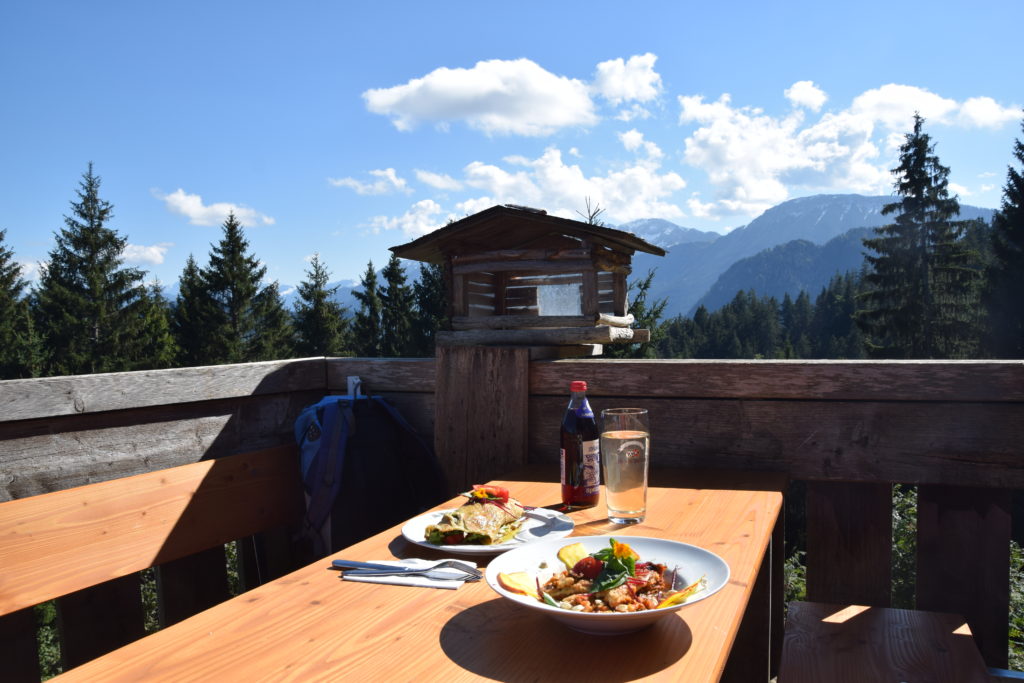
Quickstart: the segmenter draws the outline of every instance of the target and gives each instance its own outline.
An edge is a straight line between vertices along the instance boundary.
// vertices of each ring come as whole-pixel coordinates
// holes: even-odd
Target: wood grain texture
[[[962,617],[952,614],[807,602],[790,602],[779,683],[862,683],[866,681],[905,681],[909,683],[985,683],[989,680],[985,666]]]
[[[918,519],[916,607],[924,610],[953,611],[966,617],[986,664],[991,667],[1007,668],[1010,567],[1009,549],[1011,525],[1010,491],[950,486],[921,486],[918,490]]]
[[[649,519],[631,528],[611,525],[604,516],[604,505],[573,513],[577,535],[607,533],[664,537],[701,545],[721,555],[731,567],[731,580],[717,595],[682,609],[642,632],[608,639],[576,633],[543,616],[498,598],[484,582],[466,584],[455,592],[342,582],[323,560],[65,674],[62,680],[429,680],[458,682],[481,680],[633,680],[642,678],[714,682],[721,675],[781,506],[781,493],[760,491],[680,490],[653,488],[649,497]],[[437,557],[436,553],[403,541],[398,526],[336,554],[346,558]],[[526,502],[542,506],[559,502],[557,483],[495,481],[510,488]]]
[[[236,453],[294,443],[293,421],[302,408],[320,399],[324,391],[252,396],[248,398],[155,407],[95,414],[0,423],[0,501],[26,497],[167,468]]]
[[[455,331],[438,331],[437,336],[437,345],[473,345],[496,344],[537,345],[557,345],[627,343],[634,339],[634,330],[630,328],[613,327],[602,325],[589,327],[545,328],[511,329],[503,330],[478,329]]]
[[[1024,404],[1010,403],[876,402],[660,399],[638,398],[623,394],[609,397],[600,390],[591,398],[588,379],[588,396],[595,411],[612,407],[635,406],[650,410],[652,466],[774,470],[788,473],[792,479],[846,481],[960,484],[1001,488],[1024,488],[1024,463],[1018,454],[1024,439]],[[550,446],[556,436],[565,398],[532,396],[530,403],[530,462],[549,462],[555,457]]]
[[[436,397],[434,446],[449,481],[456,491],[494,477],[497,473],[521,466],[526,463],[527,413],[527,385],[529,354],[526,348],[480,347],[439,347],[437,351],[437,392]]]
[[[0,614],[5,614],[151,567],[298,518],[302,503],[295,446],[289,446],[168,469],[0,504]]]
[[[564,376],[587,377],[595,396],[624,397],[722,398],[862,400],[871,401],[1024,401],[1024,361],[840,361],[614,360],[601,359],[538,362],[531,365],[530,395],[559,395]]]
[[[827,601],[885,607],[891,604],[892,493],[890,484],[826,482],[807,482],[807,513],[806,595],[810,601]]]
[[[0,382],[0,413],[3,421],[21,420],[193,402],[293,391],[321,390],[325,387],[323,358],[306,359],[160,370],[4,381]]]
[[[434,358],[328,358],[327,363],[327,388],[330,393],[345,393],[347,389],[346,377],[351,376],[359,376],[363,383],[363,393],[368,395],[392,392],[416,392],[433,393],[435,389],[436,374]]]

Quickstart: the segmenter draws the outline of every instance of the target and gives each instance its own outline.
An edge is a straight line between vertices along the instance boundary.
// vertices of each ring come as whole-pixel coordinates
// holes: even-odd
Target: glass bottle
[[[562,503],[569,508],[582,508],[597,505],[600,492],[600,434],[595,417],[586,396],[587,385],[585,381],[574,381],[570,383],[571,398],[561,425],[561,447],[560,454]]]

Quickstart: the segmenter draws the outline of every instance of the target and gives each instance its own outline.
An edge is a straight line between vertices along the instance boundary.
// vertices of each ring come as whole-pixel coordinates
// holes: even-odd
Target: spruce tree
[[[294,323],[296,334],[296,352],[300,357],[315,356],[340,356],[346,354],[345,341],[347,326],[346,309],[334,299],[338,286],[328,288],[329,273],[325,265],[320,261],[319,254],[314,254],[310,262],[310,269],[306,271],[307,279],[298,286],[299,299],[295,302]]]
[[[294,357],[294,332],[291,317],[285,308],[279,289],[279,283],[275,281],[261,288],[257,294],[254,304],[257,326],[253,341],[249,348],[248,360],[259,361],[283,359]]]
[[[380,291],[381,307],[381,327],[386,331],[381,344],[381,355],[389,357],[399,357],[412,355],[413,347],[413,291],[407,282],[403,265],[398,257],[392,254],[382,273],[384,284]]]
[[[352,348],[356,355],[362,357],[378,357],[382,355],[382,347],[381,302],[377,276],[371,260],[368,264],[367,269],[360,282],[360,289],[353,290],[353,294],[360,303],[360,307],[356,310],[352,324]]]
[[[169,368],[175,366],[178,355],[178,349],[170,326],[171,311],[169,304],[164,296],[159,282],[155,282],[147,288],[139,313],[142,318],[142,324],[147,333],[139,350],[139,354],[130,367],[135,370]]]
[[[177,348],[177,365],[189,367],[215,363],[215,355],[208,340],[207,327],[213,315],[211,299],[207,293],[200,269],[193,255],[190,254],[179,280],[179,288],[171,316],[171,329]]]
[[[1021,166],[1021,171],[1009,166],[1000,209],[992,220],[992,263],[987,272],[986,285],[983,296],[984,308],[988,315],[985,350],[996,358],[1024,358],[1024,174],[1024,143],[1016,138],[1013,149],[1013,155]],[[1021,125],[1024,132],[1024,120]]]
[[[21,276],[23,268],[13,260],[14,253],[4,246],[6,231],[0,229],[0,379],[9,379],[31,377],[38,371],[38,356],[39,348],[35,336],[27,300],[23,294],[27,283]]]
[[[127,240],[106,226],[113,216],[113,205],[99,197],[101,181],[90,163],[77,191],[78,201],[71,203],[72,214],[64,217],[65,227],[56,234],[56,245],[42,269],[42,276],[36,294],[37,331],[45,338],[47,356],[45,366],[46,374],[76,374],[127,370],[138,359],[149,332],[140,313],[145,301],[144,272],[134,268],[123,268],[121,256]]]
[[[883,206],[883,215],[896,214],[895,222],[875,229],[876,237],[864,240],[864,245],[874,253],[865,255],[869,268],[865,275],[865,290],[861,296],[863,306],[858,312],[858,321],[866,335],[870,355],[884,358],[960,358],[970,356],[977,341],[977,303],[974,298],[977,275],[971,254],[961,241],[964,223],[954,220],[959,212],[959,202],[948,191],[949,169],[940,163],[929,135],[922,131],[924,119],[915,114],[913,129],[900,149],[900,165],[891,172],[896,176],[895,188],[900,200]]]
[[[437,331],[446,328],[447,314],[447,291],[444,275],[444,266],[440,264],[421,264],[418,280],[413,284],[413,291],[415,306],[413,332],[413,356],[434,357]]]
[[[248,250],[249,246],[239,220],[231,212],[223,224],[223,236],[220,242],[211,249],[208,266],[200,271],[202,287],[211,305],[201,315],[205,328],[206,363],[238,363],[290,357],[292,345],[292,330],[275,283],[260,287],[267,270]]]

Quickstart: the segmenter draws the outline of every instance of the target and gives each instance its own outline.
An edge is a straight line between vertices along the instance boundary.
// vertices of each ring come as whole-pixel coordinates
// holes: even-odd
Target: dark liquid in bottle
[[[599,440],[600,435],[594,416],[581,416],[571,407],[564,416],[561,431],[562,467],[562,479],[561,490],[563,504],[568,507],[579,508],[595,506],[599,500],[600,488]],[[591,413],[588,405],[584,404],[586,413]]]

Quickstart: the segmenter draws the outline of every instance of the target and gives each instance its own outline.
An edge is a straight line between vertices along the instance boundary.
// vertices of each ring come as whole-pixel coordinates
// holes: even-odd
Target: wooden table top
[[[653,488],[649,491],[647,520],[639,525],[621,526],[608,522],[603,499],[595,508],[569,513],[576,525],[574,535],[653,536],[695,544],[717,553],[731,566],[731,580],[719,593],[666,617],[644,631],[620,636],[596,636],[577,633],[546,617],[501,598],[482,580],[454,591],[340,581],[328,557],[65,673],[61,680],[219,680],[272,681],[347,680],[457,681],[474,680],[630,680],[660,677],[691,681],[716,681],[721,675],[783,501],[778,491]],[[331,556],[368,561],[409,557],[437,558],[442,554],[404,541],[399,525]],[[552,506],[560,501],[558,484],[529,481],[497,481],[528,505]],[[459,499],[440,505],[437,509],[455,507]],[[483,566],[489,557],[469,556]]]

